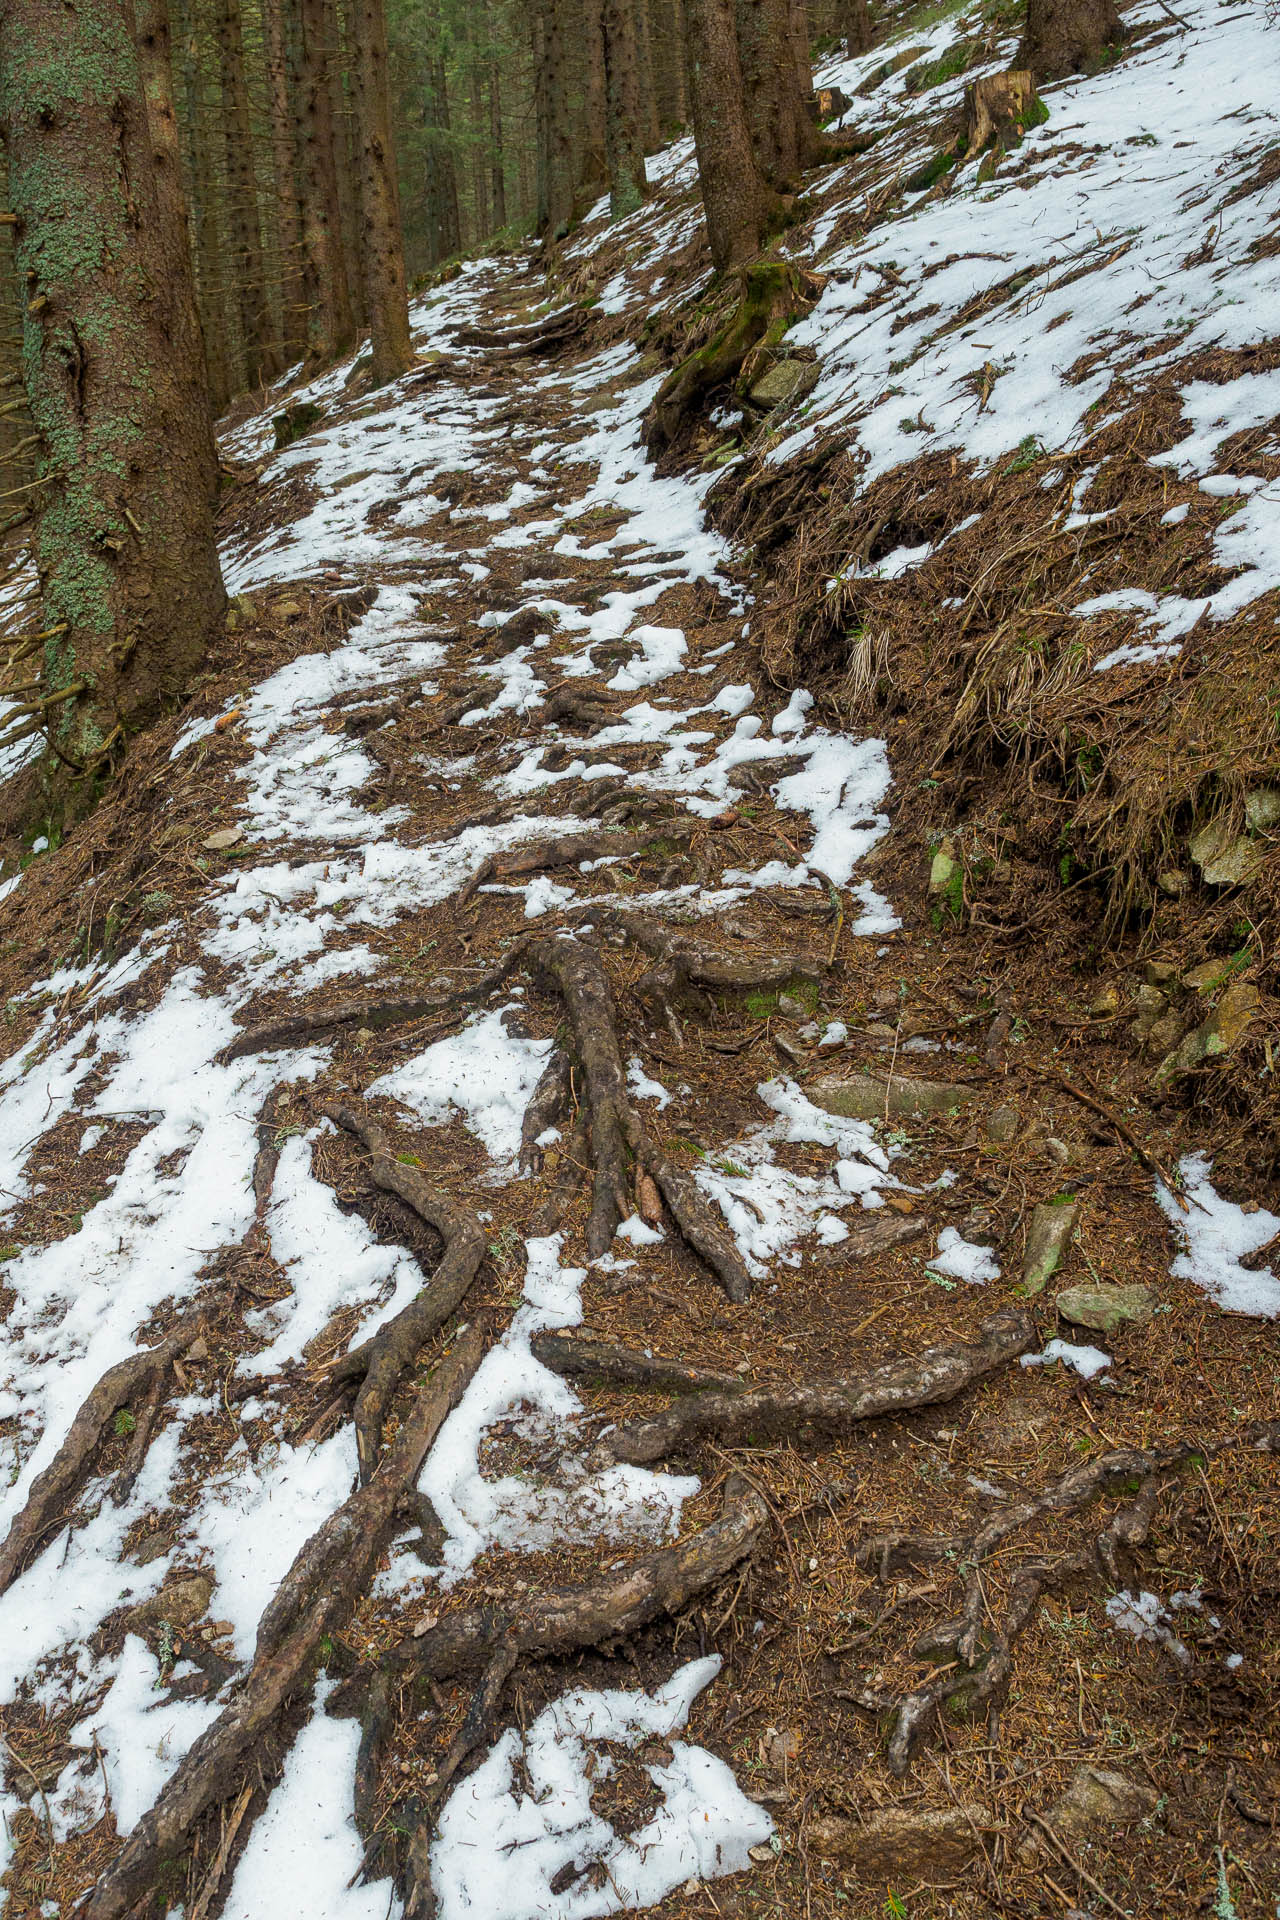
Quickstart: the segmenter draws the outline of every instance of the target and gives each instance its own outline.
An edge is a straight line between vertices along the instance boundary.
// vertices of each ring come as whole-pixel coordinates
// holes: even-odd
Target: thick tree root
[[[542,1363],[561,1376],[626,1384],[655,1390],[682,1393],[742,1390],[742,1383],[735,1375],[691,1366],[683,1362],[652,1355],[609,1341],[577,1334],[549,1332],[536,1335],[531,1342],[533,1354]]]
[[[476,871],[459,896],[457,905],[464,906],[483,885],[536,873],[554,871],[586,861],[610,857],[625,858],[642,851],[653,839],[653,834],[630,834],[596,830],[572,833],[553,839],[529,843],[508,852],[490,855]]]
[[[796,980],[818,986],[827,971],[825,960],[794,954],[735,954],[703,944],[651,916],[617,910],[599,918],[596,923],[647,954],[685,983],[714,990],[738,992],[785,985]]]
[[[541,1170],[544,1150],[536,1143],[545,1132],[558,1125],[568,1112],[572,1101],[572,1070],[568,1055],[557,1046],[550,1055],[523,1116],[518,1163],[521,1173],[532,1174]]]
[[[461,1305],[485,1256],[486,1242],[478,1222],[429,1183],[421,1171],[397,1158],[388,1132],[366,1112],[347,1104],[325,1107],[326,1116],[362,1141],[372,1157],[368,1171],[376,1185],[404,1200],[444,1241],[443,1255],[428,1284],[397,1314],[370,1338],[336,1361],[329,1376],[333,1382],[361,1379],[354,1414],[361,1482],[368,1483],[376,1469],[385,1414],[400,1382],[421,1349]]]
[[[15,1518],[0,1548],[0,1594],[7,1590],[71,1496],[108,1423],[116,1413],[143,1394],[143,1415],[134,1428],[150,1436],[166,1380],[175,1362],[202,1336],[203,1321],[198,1316],[185,1322],[158,1345],[127,1357],[103,1374],[77,1412],[66,1437],[52,1461],[34,1481],[25,1504]],[[130,1474],[135,1479],[142,1460],[133,1461],[134,1447],[118,1488]]]
[[[412,1484],[439,1429],[464,1392],[484,1353],[485,1334],[479,1325],[469,1328],[422,1388],[371,1480],[356,1490],[305,1544],[261,1619],[252,1667],[228,1705],[196,1741],[159,1797],[131,1833],[118,1857],[99,1879],[83,1910],[83,1920],[121,1920],[148,1887],[160,1863],[184,1846],[194,1822],[208,1805],[231,1794],[240,1767],[287,1701],[307,1682],[321,1638],[339,1629],[363,1589],[401,1496]]]
[[[596,1581],[553,1589],[524,1601],[516,1614],[484,1608],[450,1615],[425,1634],[402,1643],[390,1657],[396,1667],[411,1667],[442,1680],[485,1664],[504,1643],[514,1644],[517,1657],[551,1657],[621,1638],[663,1614],[672,1614],[750,1555],[770,1519],[767,1502],[742,1475],[727,1480],[721,1516],[683,1541],[663,1547]]]
[[[541,939],[531,942],[528,951],[533,967],[553,981],[565,1004],[589,1110],[594,1168],[592,1204],[587,1233],[588,1252],[595,1258],[609,1249],[618,1225],[632,1214],[631,1168],[648,1174],[657,1186],[685,1240],[718,1277],[730,1300],[739,1303],[749,1297],[752,1281],[729,1233],[714,1218],[711,1207],[687,1173],[672,1167],[651,1142],[628,1097],[612,999],[596,945],[583,939]]]
[[[890,1362],[865,1374],[785,1386],[751,1388],[731,1393],[709,1392],[682,1399],[663,1412],[629,1422],[603,1437],[592,1451],[594,1464],[652,1464],[707,1438],[729,1446],[792,1438],[806,1429],[826,1435],[844,1434],[863,1421],[944,1402],[1029,1349],[1037,1339],[1033,1320],[1025,1312],[1003,1311],[983,1322],[979,1339],[931,1348],[915,1358]]]

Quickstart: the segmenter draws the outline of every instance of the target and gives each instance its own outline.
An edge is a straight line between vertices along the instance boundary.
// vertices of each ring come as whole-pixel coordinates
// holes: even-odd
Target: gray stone
[[[1226,989],[1215,1009],[1203,1023],[1191,1031],[1161,1062],[1154,1076],[1157,1083],[1164,1083],[1234,1050],[1246,1033],[1259,1004],[1259,991],[1249,983],[1237,982]]]
[[[1246,795],[1244,803],[1246,819],[1249,826],[1255,832],[1267,831],[1280,823],[1280,788],[1267,787],[1254,790]]]
[[[1150,1319],[1159,1298],[1153,1288],[1139,1284],[1123,1285],[1105,1284],[1070,1288],[1058,1294],[1056,1301],[1058,1313],[1072,1324],[1108,1333],[1127,1322],[1140,1323]]]
[[[1163,893],[1172,898],[1180,898],[1187,890],[1191,883],[1189,875],[1183,869],[1171,868],[1160,871],[1156,877],[1156,884]]]
[[[1119,1772],[1082,1765],[1076,1771],[1066,1791],[1050,1808],[1045,1817],[1057,1835],[1064,1840],[1078,1840],[1100,1825],[1128,1826],[1151,1813],[1157,1802],[1158,1795],[1147,1786],[1138,1784]]]
[[[774,363],[749,389],[750,399],[758,406],[770,409],[795,402],[802,398],[816,386],[821,372],[818,363],[791,358],[783,358]]]
[[[986,1121],[986,1131],[989,1138],[995,1143],[1007,1143],[1016,1138],[1020,1125],[1020,1118],[1016,1108],[1005,1104],[992,1110]]]
[[[1152,959],[1146,963],[1144,972],[1147,985],[1159,988],[1168,988],[1177,978],[1178,971],[1176,963],[1168,960]]]
[[[138,1631],[162,1620],[178,1626],[190,1626],[206,1613],[213,1590],[213,1580],[208,1574],[197,1574],[174,1580],[132,1609],[124,1616],[127,1630]]]
[[[1107,1017],[1114,1014],[1120,1006],[1120,997],[1117,987],[1112,983],[1100,990],[1091,1003],[1089,1011],[1094,1017]]]
[[[1028,1231],[1022,1269],[1022,1291],[1026,1294],[1040,1293],[1059,1267],[1074,1230],[1080,1205],[1072,1196],[1058,1196],[1052,1200],[1038,1205],[1033,1211]]]
[[[244,838],[244,828],[238,825],[216,831],[207,836],[201,843],[203,848],[208,851],[217,851],[232,847]]]
[[[868,1881],[880,1882],[923,1874],[929,1877],[961,1867],[981,1848],[981,1830],[992,1827],[991,1811],[979,1803],[935,1809],[891,1808],[873,1813],[865,1822],[837,1817],[818,1818],[808,1829],[808,1840],[820,1855]]]
[[[919,1080],[899,1075],[889,1076],[861,1073],[817,1080],[807,1088],[808,1097],[823,1110],[842,1117],[872,1119],[890,1116],[953,1111],[974,1096],[975,1089],[959,1084]]]
[[[1254,877],[1264,863],[1267,850],[1247,835],[1233,832],[1225,820],[1220,818],[1200,829],[1189,841],[1189,850],[1206,883],[1217,886],[1243,885]]]

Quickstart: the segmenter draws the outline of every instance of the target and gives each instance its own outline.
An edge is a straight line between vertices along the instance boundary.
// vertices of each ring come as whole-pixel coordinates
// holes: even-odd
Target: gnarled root
[[[366,1112],[348,1104],[325,1107],[326,1116],[362,1141],[372,1156],[368,1171],[376,1185],[404,1200],[444,1241],[444,1253],[430,1280],[396,1316],[334,1364],[330,1376],[333,1381],[362,1380],[354,1409],[361,1482],[368,1483],[377,1465],[383,1421],[398,1384],[423,1346],[461,1305],[485,1256],[486,1242],[478,1222],[429,1183],[420,1170],[396,1158],[389,1133]]]
[[[961,1613],[925,1635],[913,1650],[919,1658],[945,1658],[947,1671],[895,1703],[887,1761],[893,1774],[903,1776],[942,1708],[952,1700],[962,1701],[968,1712],[997,1710],[1011,1676],[1013,1645],[1035,1616],[1042,1594],[1059,1590],[1072,1579],[1103,1574],[1114,1588],[1125,1584],[1120,1552],[1138,1547],[1147,1540],[1160,1498],[1182,1465],[1199,1451],[1189,1445],[1149,1452],[1121,1448],[1069,1470],[1042,1493],[1014,1501],[992,1514],[970,1535],[949,1536],[884,1535],[863,1543],[856,1557],[885,1580],[900,1567],[948,1558],[968,1568]],[[1016,1573],[1002,1612],[993,1618],[983,1589],[981,1568],[997,1548],[1029,1524],[1075,1511],[1119,1485],[1130,1489],[1137,1481],[1137,1491],[1090,1543],[1078,1550],[1022,1566]],[[871,1691],[851,1696],[859,1704],[878,1709],[890,1703]]]
[[[7,1590],[77,1484],[109,1421],[116,1412],[144,1394],[143,1416],[134,1429],[149,1437],[165,1382],[175,1362],[202,1335],[203,1321],[197,1316],[183,1324],[158,1345],[127,1357],[103,1374],[77,1412],[66,1437],[49,1466],[34,1480],[26,1501],[0,1547],[0,1594]],[[118,1485],[125,1491],[141,1465],[141,1457],[134,1463],[135,1446]]]
[[[947,1401],[981,1378],[1028,1350],[1035,1342],[1035,1326],[1028,1314],[1005,1310],[983,1321],[978,1340],[934,1347],[912,1359],[894,1361],[859,1375],[789,1385],[703,1393],[678,1401],[665,1411],[629,1422],[603,1437],[592,1451],[594,1464],[652,1464],[706,1437],[728,1446],[792,1437],[805,1429],[828,1435],[844,1433],[867,1420]]]
[[[523,1116],[518,1164],[521,1172],[527,1174],[541,1171],[544,1150],[538,1145],[539,1138],[548,1130],[557,1126],[568,1113],[572,1099],[572,1070],[568,1055],[557,1046],[552,1051]]]
[[[631,1165],[652,1177],[688,1245],[707,1262],[734,1303],[748,1298],[752,1282],[730,1234],[715,1219],[710,1205],[687,1174],[672,1167],[651,1142],[628,1097],[612,999],[597,945],[584,939],[540,939],[532,941],[527,952],[535,968],[553,981],[564,1002],[583,1079],[590,1120],[594,1168],[592,1205],[587,1232],[588,1251],[594,1258],[608,1250],[618,1225],[631,1215]]]
[[[433,1439],[478,1367],[486,1343],[482,1328],[470,1327],[424,1385],[371,1479],[349,1496],[303,1547],[260,1621],[253,1665],[228,1705],[196,1741],[157,1800],[131,1833],[118,1857],[97,1882],[84,1909],[84,1920],[121,1920],[149,1884],[161,1860],[183,1847],[193,1824],[207,1806],[231,1793],[240,1764],[306,1678],[322,1637],[340,1627],[362,1591],[402,1494],[414,1481]]]
[[[531,1343],[533,1354],[542,1363],[561,1376],[620,1383],[654,1390],[693,1393],[715,1390],[740,1391],[743,1385],[735,1375],[692,1366],[581,1333],[546,1332],[535,1335]]]

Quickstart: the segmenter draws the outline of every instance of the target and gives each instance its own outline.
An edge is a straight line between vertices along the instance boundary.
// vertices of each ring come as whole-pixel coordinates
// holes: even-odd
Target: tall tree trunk
[[[1113,0],[1027,0],[1025,32],[1014,63],[1016,68],[1030,70],[1037,82],[1060,78],[1074,72],[1089,71],[1101,63],[1107,48],[1121,44],[1126,32]]]
[[[194,26],[189,25],[183,39],[183,86],[184,114],[189,132],[195,238],[196,290],[204,340],[211,406],[216,417],[225,407],[232,393],[228,343],[226,281],[219,217],[218,183]]]
[[[279,360],[275,349],[262,246],[243,36],[239,0],[216,0],[215,27],[220,62],[223,119],[231,237],[231,267],[241,327],[245,382],[251,388],[279,373]]]
[[[292,365],[305,351],[306,335],[302,283],[302,230],[298,183],[298,158],[293,117],[290,108],[290,65],[282,0],[261,0],[264,63],[271,138],[275,194],[274,207],[281,310],[281,337],[285,362]]]
[[[56,629],[44,648],[45,689],[68,697],[46,710],[57,749],[79,767],[101,766],[129,735],[182,695],[223,636],[225,601],[212,528],[216,463],[207,393],[174,349],[179,323],[164,253],[150,129],[135,44],[132,0],[8,0],[0,13],[0,131],[7,146],[18,271],[24,284],[24,378],[35,429],[42,435],[42,490],[34,543],[46,627]]]
[[[367,311],[369,316],[373,381],[379,385],[398,377],[413,363],[395,159],[391,133],[386,21],[383,0],[356,0],[353,18],[353,69],[356,125],[360,158],[359,182]]]
[[[594,196],[608,185],[610,178],[607,123],[608,105],[604,20],[605,0],[578,0],[580,17],[576,24],[582,56],[582,129],[579,141],[579,159],[576,176],[577,189],[585,196]]]
[[[324,0],[292,0],[297,7],[300,36],[302,84],[298,101],[303,239],[303,279],[309,355],[316,362],[328,361],[350,350],[355,330],[342,236],[329,73],[329,47]]]
[[[774,200],[756,164],[743,103],[743,84],[736,33],[734,0],[685,0],[689,92],[700,183],[712,260],[718,272],[746,262],[760,252]]]
[[[360,154],[353,102],[348,93],[347,77],[353,69],[354,56],[350,43],[350,5],[347,9],[345,36],[335,0],[326,0],[326,30],[331,51],[329,68],[336,172],[344,262],[357,330],[368,325],[365,295],[365,277],[359,196]]]
[[[446,62],[438,51],[429,61],[429,81],[424,104],[424,121],[434,135],[428,150],[428,173],[427,186],[430,223],[438,238],[436,261],[450,258],[459,253],[461,244],[459,208],[452,138]]]
[[[802,102],[807,102],[813,92],[812,64],[810,50],[810,32],[807,0],[789,0],[790,12],[790,41],[797,89]]]
[[[869,0],[841,0],[839,33],[845,42],[847,54],[852,56],[867,52],[874,42],[875,28],[871,13]]]
[[[768,185],[780,192],[795,192],[806,160],[811,122],[798,83],[791,29],[790,0],[736,0],[736,24],[745,112],[757,168]]]
[[[569,78],[569,59],[565,30],[566,0],[536,0],[540,29],[538,36],[539,68],[536,93],[539,115],[538,135],[542,162],[543,188],[540,223],[552,239],[567,230],[573,215],[575,175]]]
[[[182,166],[172,67],[171,34],[167,0],[135,0],[136,43],[151,142],[158,213],[156,240],[171,295],[174,321],[173,345],[181,373],[199,393],[207,394],[209,383],[201,324],[195,298],[187,208],[182,179]]]
[[[651,11],[651,37],[654,72],[654,88],[659,125],[664,137],[683,123],[686,116],[684,81],[683,19],[678,0],[653,0]]]
[[[505,165],[501,95],[501,70],[496,51],[491,51],[488,62],[487,81],[492,208],[494,229],[500,233],[508,224],[506,200]]]
[[[636,34],[640,92],[640,128],[643,151],[647,154],[656,152],[663,143],[657,101],[654,67],[653,24],[653,0],[633,0]]]
[[[620,220],[636,210],[647,196],[643,132],[643,99],[636,28],[637,0],[604,0],[604,38],[606,77],[606,151],[609,169],[611,218]]]
[[[0,227],[0,397],[7,407],[22,397],[22,304],[14,255],[13,230],[7,223]],[[0,486],[9,497],[0,503],[0,533],[27,517],[26,496],[17,490],[30,481],[35,468],[30,417],[22,408],[0,414]],[[9,208],[7,155],[0,141],[0,204]]]

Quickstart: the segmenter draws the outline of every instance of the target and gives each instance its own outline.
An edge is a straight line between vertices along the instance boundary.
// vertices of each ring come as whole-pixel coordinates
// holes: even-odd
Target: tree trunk
[[[262,246],[242,25],[239,0],[216,0],[215,27],[219,53],[231,242],[230,269],[234,283],[242,337],[245,382],[251,389],[279,373],[279,360],[275,350]]]
[[[82,690],[46,710],[57,749],[79,767],[101,767],[124,740],[181,696],[222,639],[226,603],[212,530],[216,465],[207,392],[174,348],[181,325],[160,236],[161,215],[130,0],[8,0],[0,14],[0,129],[8,151],[17,266],[25,288],[24,375],[34,426],[43,437],[41,495],[34,543],[45,625],[54,630],[43,656],[46,693]]]
[[[281,339],[285,364],[293,365],[305,351],[306,335],[302,281],[302,231],[294,121],[290,106],[290,67],[282,0],[262,0],[263,51],[275,187],[274,207],[281,311]]]
[[[790,0],[736,0],[736,23],[744,105],[756,167],[766,184],[782,194],[797,191],[813,130],[798,82],[792,37]]]
[[[367,311],[369,316],[373,382],[378,386],[398,377],[413,363],[394,150],[392,144],[387,63],[387,32],[383,0],[357,0],[353,21],[353,68],[356,128],[360,155],[359,185]]]
[[[298,101],[303,241],[303,278],[309,357],[316,362],[330,361],[351,349],[355,330],[341,229],[324,0],[293,0],[299,9],[302,85]]]
[[[604,0],[604,39],[606,78],[606,150],[609,169],[611,218],[620,220],[636,210],[647,196],[643,132],[643,99],[636,28],[636,9],[643,0]]]
[[[604,19],[605,0],[580,0],[579,30],[582,60],[582,131],[579,143],[577,190],[591,199],[608,185],[610,179],[607,124],[607,80]]]
[[[452,141],[446,64],[442,55],[437,51],[429,60],[429,80],[424,99],[424,123],[430,132],[426,183],[429,225],[433,235],[437,262],[459,254],[461,244],[459,210]]]
[[[660,128],[665,136],[683,123],[686,116],[682,14],[678,0],[652,0],[651,28],[656,106]]]
[[[689,92],[700,183],[712,260],[718,272],[745,263],[759,253],[775,201],[757,168],[743,105],[743,86],[735,25],[734,0],[685,0]]]
[[[542,227],[552,239],[567,231],[573,212],[575,177],[565,25],[565,0],[537,0],[539,26],[536,95],[539,115],[538,134],[543,177],[540,210]]]
[[[635,22],[640,95],[640,127],[643,150],[645,154],[656,153],[663,143],[658,109],[654,67],[654,29],[652,0],[633,0]]]
[[[152,148],[158,209],[157,240],[171,294],[174,320],[174,349],[182,375],[196,392],[207,395],[209,384],[202,331],[195,297],[187,207],[183,188],[180,143],[173,83],[170,25],[167,0],[136,0],[136,42]]]
[[[356,329],[363,329],[369,322],[365,299],[365,276],[359,196],[360,156],[353,101],[348,94],[347,76],[353,71],[354,57],[350,45],[349,6],[346,36],[335,0],[326,0],[326,32],[331,53],[329,69],[336,173],[343,256]]]
[[[868,51],[874,42],[875,28],[868,0],[842,0],[840,33],[845,42],[847,54],[851,57]]]
[[[194,26],[189,25],[183,35],[182,65],[184,116],[187,124],[191,167],[197,301],[205,348],[210,401],[215,418],[227,406],[231,393],[225,276],[218,212],[217,180]]]
[[[499,233],[507,228],[507,218],[500,65],[496,51],[491,51],[488,63],[487,77],[492,208],[494,228]]]
[[[810,51],[810,38],[807,0],[789,0],[790,21],[790,41],[797,88],[801,101],[807,103],[813,92],[812,65]]]
[[[1126,32],[1113,0],[1027,0],[1026,29],[1013,66],[1031,70],[1037,82],[1061,78],[1071,73],[1090,71],[1102,63],[1107,49],[1121,44]]]

